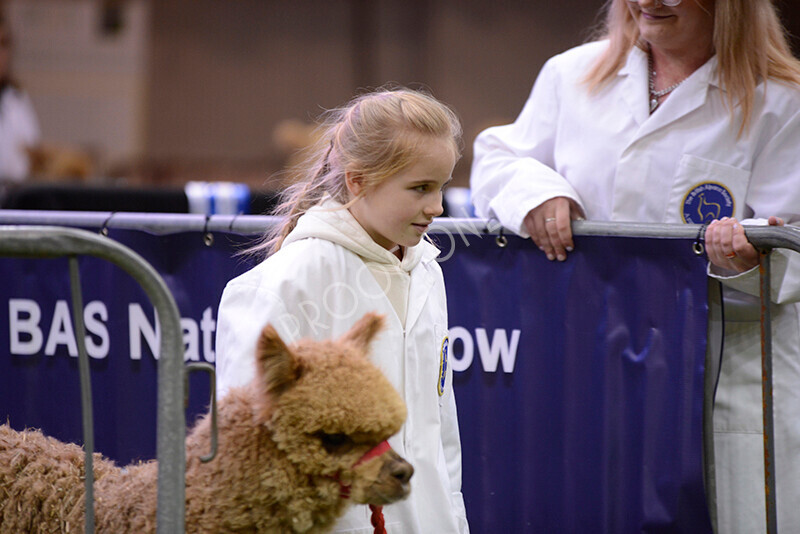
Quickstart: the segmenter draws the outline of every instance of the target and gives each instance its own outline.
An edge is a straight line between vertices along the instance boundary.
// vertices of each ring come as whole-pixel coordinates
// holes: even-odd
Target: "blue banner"
[[[707,309],[705,262],[692,253],[690,240],[582,237],[566,263],[548,262],[529,240],[510,237],[506,248],[497,247],[493,236],[439,236],[448,292],[453,370],[463,442],[464,492],[472,531],[574,533],[711,532],[703,489],[701,465],[703,376]],[[1,259],[0,276],[13,282],[0,287],[0,345],[6,348],[0,360],[0,416],[15,428],[36,427],[64,441],[82,442],[79,387],[66,260]],[[88,348],[91,365],[97,450],[121,463],[155,456],[156,360],[159,334],[151,305],[138,285],[121,269],[100,260],[86,257],[80,261]],[[181,311],[187,361],[215,361],[214,336],[218,301],[226,281],[252,266],[250,262],[233,254],[247,242],[244,238],[216,233],[214,246],[206,247],[199,232],[155,236],[145,232],[112,230],[110,236],[137,251],[163,275]],[[208,381],[202,374],[191,377],[188,423],[208,405]]]
[[[702,480],[702,398],[707,314],[705,261],[692,253],[690,240],[576,237],[576,249],[564,263],[548,262],[529,240],[510,238],[506,248],[499,248],[492,238],[472,239],[443,264],[448,291],[453,367],[462,438],[464,490],[468,514],[474,532],[588,533],[711,532]]]
[[[14,281],[0,286],[0,347],[4,347],[0,361],[0,418],[15,428],[36,427],[61,440],[83,443],[77,356],[71,308],[67,259],[1,259],[0,268],[1,279]],[[153,308],[143,290],[128,274],[111,263],[93,258],[80,258],[80,268],[93,397],[96,449],[122,464],[155,457],[156,441],[157,358],[160,339]],[[215,362],[214,341],[218,301],[227,280],[248,269],[252,265],[234,254],[246,242],[244,238],[219,234],[213,247],[206,247],[200,233],[182,233],[158,236],[136,231],[111,230],[109,237],[127,245],[144,257],[163,277],[179,306],[187,361]],[[192,374],[187,424],[208,407],[209,381],[203,373]]]

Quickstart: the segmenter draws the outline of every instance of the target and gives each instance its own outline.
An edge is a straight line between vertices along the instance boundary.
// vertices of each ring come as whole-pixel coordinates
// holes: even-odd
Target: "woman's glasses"
[[[661,5],[667,6],[670,7],[674,7],[680,4],[681,4],[682,0],[655,0],[655,3],[657,7]],[[639,0],[627,0],[630,2],[635,3],[639,3]]]

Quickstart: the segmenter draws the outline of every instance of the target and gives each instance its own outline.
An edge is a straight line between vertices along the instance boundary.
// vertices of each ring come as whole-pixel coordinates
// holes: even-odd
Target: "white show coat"
[[[339,337],[367,312],[375,311],[386,316],[387,327],[372,344],[372,359],[401,394],[408,408],[408,418],[400,432],[389,440],[390,445],[415,467],[410,496],[405,500],[384,508],[387,531],[395,533],[467,533],[468,529],[461,487],[460,441],[455,402],[452,389],[452,369],[447,366],[445,387],[440,397],[437,390],[441,350],[447,334],[446,298],[442,272],[436,260],[439,250],[424,241],[407,251],[403,262],[373,242],[365,232],[353,240],[352,227],[343,228],[337,218],[349,218],[348,224],[356,222],[347,210],[325,211],[312,209],[302,219],[279,251],[253,269],[229,282],[224,291],[219,308],[216,348],[219,397],[232,387],[246,383],[252,378],[256,339],[262,328],[270,321],[287,344],[304,337],[322,339]],[[377,260],[381,252],[403,267],[411,267],[406,325],[404,329],[383,290],[365,264],[364,255]],[[372,533],[368,507],[354,505],[337,524],[335,532]],[[313,236],[315,232],[336,241]]]
[[[515,124],[487,129],[476,138],[472,178],[472,196],[478,215],[494,218],[521,235],[528,236],[522,221],[531,208],[560,195],[576,200],[590,220],[680,223],[701,223],[717,216],[733,215],[747,224],[763,223],[768,216],[778,215],[789,223],[800,223],[800,90],[777,82],[758,85],[750,127],[738,138],[742,110],[736,108],[731,119],[716,72],[717,58],[713,58],[684,81],[650,116],[648,105],[648,58],[644,52],[635,47],[617,76],[600,92],[590,95],[581,79],[608,43],[595,41],[551,58],[541,71],[528,100]],[[714,415],[719,532],[756,532],[764,529],[763,455],[758,310],[758,275],[756,269],[740,275],[720,278],[724,284],[726,328],[722,368]],[[774,315],[774,385],[779,528],[787,533],[800,531],[800,426],[800,326],[797,302],[800,298],[798,254],[777,250],[772,253]]]
[[[38,123],[33,107],[27,95],[14,88],[6,87],[0,94],[0,180],[6,179],[21,181],[28,177],[30,169],[30,161],[25,149],[36,145],[39,141],[40,135]]]

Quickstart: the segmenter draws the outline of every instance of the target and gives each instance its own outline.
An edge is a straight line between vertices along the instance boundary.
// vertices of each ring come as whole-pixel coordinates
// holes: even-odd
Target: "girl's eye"
[[[413,188],[413,189],[418,192],[423,193],[427,192],[429,188],[428,185],[419,185]]]

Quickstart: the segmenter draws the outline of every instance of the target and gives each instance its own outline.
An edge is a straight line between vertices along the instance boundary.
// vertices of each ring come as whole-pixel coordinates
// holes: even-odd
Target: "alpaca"
[[[408,496],[413,468],[390,448],[385,440],[398,431],[406,418],[405,403],[384,375],[368,361],[369,344],[382,327],[383,317],[368,313],[337,341],[302,340],[288,347],[269,324],[261,333],[256,352],[256,378],[244,387],[232,389],[218,404],[218,456],[208,464],[200,461],[210,442],[210,416],[204,416],[186,438],[186,532],[323,532],[329,530],[351,502],[382,506]],[[65,444],[35,431],[18,432],[5,425],[0,426],[0,532],[83,532],[84,526],[83,449],[73,444]],[[153,461],[121,468],[96,453],[94,461],[96,530],[107,534],[155,532],[157,463]]]

